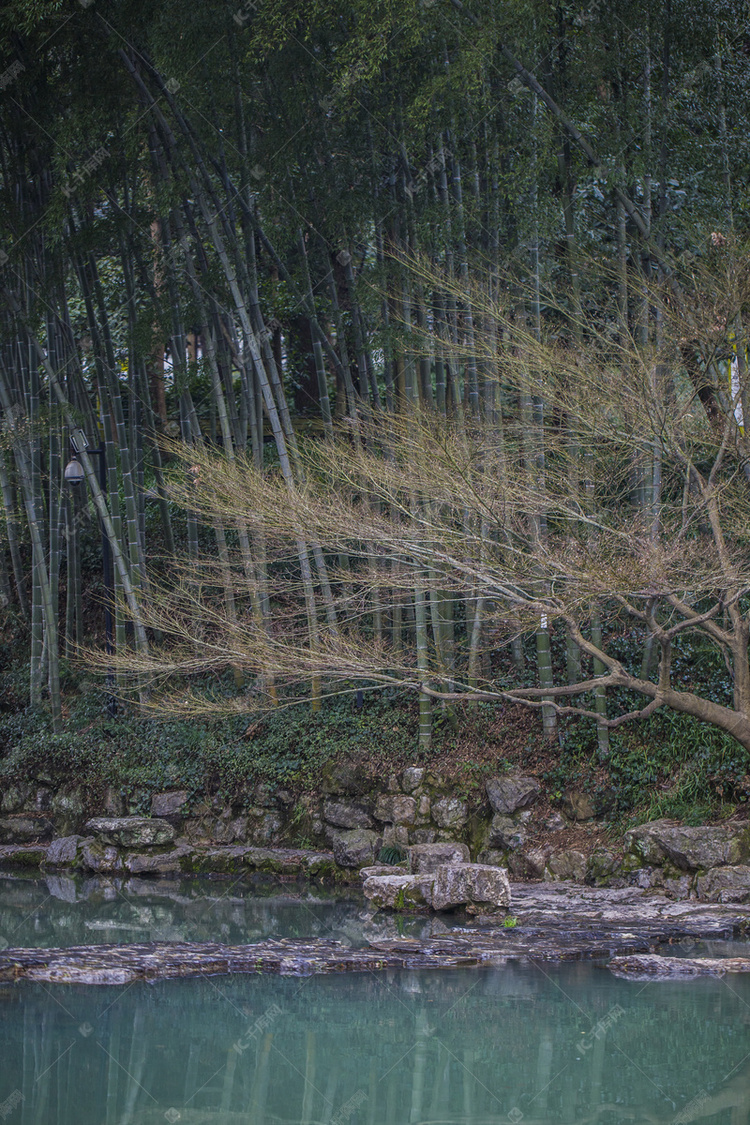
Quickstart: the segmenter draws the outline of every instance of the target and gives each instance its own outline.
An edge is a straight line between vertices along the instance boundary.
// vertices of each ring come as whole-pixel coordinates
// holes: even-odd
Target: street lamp
[[[99,457],[99,483],[103,496],[106,491],[106,450],[103,444],[97,449],[90,448],[84,432],[78,429],[70,436],[71,458],[64,470],[64,481],[76,489],[85,479],[85,471],[76,456],[85,451],[88,456],[95,455]],[[114,649],[112,608],[114,601],[114,592],[111,547],[104,523],[100,516],[100,526],[102,550],[104,587],[106,592],[104,607],[105,633],[105,649],[108,655],[113,655]],[[109,667],[106,678],[108,691],[107,708],[108,714],[113,718],[117,712],[114,670]]]

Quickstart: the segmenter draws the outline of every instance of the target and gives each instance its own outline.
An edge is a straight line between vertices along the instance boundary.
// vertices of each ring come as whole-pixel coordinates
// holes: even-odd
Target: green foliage
[[[378,862],[385,865],[392,866],[396,866],[402,863],[406,858],[406,850],[402,847],[398,845],[389,845],[382,848],[378,856]]]
[[[644,818],[673,817],[697,824],[719,814],[727,804],[745,803],[750,792],[750,754],[725,732],[685,715],[664,710],[644,724],[612,740],[609,772],[618,794],[619,805],[623,811],[633,809],[645,812]]]
[[[107,718],[104,693],[85,679],[79,685],[63,732],[53,736],[46,711],[25,709],[0,714],[0,782],[37,780],[45,783],[70,782],[70,778],[85,779],[85,787],[94,794],[110,786],[127,795],[133,812],[148,811],[151,794],[167,788],[186,788],[195,799],[208,791],[228,800],[242,800],[258,781],[304,790],[316,788],[323,764],[331,758],[365,749],[370,757],[411,754],[416,741],[416,714],[397,696],[368,697],[362,710],[357,710],[350,696],[327,702],[319,714],[311,714],[308,703],[281,708],[248,727],[247,716],[208,723],[139,719],[129,711]],[[15,685],[20,699],[24,688],[21,672],[5,672],[0,684]],[[69,687],[75,687],[75,677],[69,673]]]
[[[504,920],[503,923],[504,928],[512,929],[516,927],[518,923],[518,919],[514,916],[507,915]]]
[[[543,778],[553,800],[559,800],[566,787],[580,788],[596,794],[612,788],[616,794],[615,813],[640,821],[668,817],[697,825],[720,815],[727,805],[747,802],[750,792],[750,754],[727,733],[686,715],[664,709],[644,722],[611,733],[609,758],[603,763],[598,758],[595,722],[587,718],[567,723],[561,736],[561,753],[553,768],[544,773]]]

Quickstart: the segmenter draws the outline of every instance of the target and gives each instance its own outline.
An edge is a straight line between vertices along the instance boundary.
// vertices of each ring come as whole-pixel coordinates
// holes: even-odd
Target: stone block
[[[181,872],[184,859],[192,854],[193,849],[184,843],[169,851],[163,852],[129,853],[124,858],[124,865],[127,871],[134,875],[153,875],[176,874]]]
[[[526,833],[522,825],[503,814],[495,814],[492,819],[488,833],[487,841],[490,846],[497,847],[506,850],[516,851],[522,848],[526,840]]]
[[[698,878],[697,888],[699,898],[713,902],[726,903],[743,903],[750,902],[750,866],[744,865],[735,865],[716,868],[710,870],[704,875]]]
[[[350,829],[359,828],[372,828],[373,820],[364,808],[358,805],[343,801],[333,799],[329,799],[323,802],[323,819],[330,824],[338,827]]]
[[[151,817],[170,819],[183,818],[186,814],[186,808],[189,798],[189,793],[185,790],[173,790],[154,794],[151,801]]]
[[[71,835],[53,840],[47,850],[45,862],[45,866],[51,868],[68,868],[75,864],[77,853],[82,837],[75,835]]]
[[[383,846],[391,846],[408,847],[410,840],[410,830],[404,825],[390,825],[384,826],[383,833]]]
[[[424,779],[426,771],[422,768],[418,767],[409,767],[403,772],[401,782],[402,787],[405,793],[413,793],[422,783]]]
[[[440,828],[456,830],[463,828],[466,824],[468,817],[467,803],[456,797],[444,797],[432,802],[431,814],[433,820]]]
[[[433,909],[440,910],[451,909],[460,906],[481,906],[487,908],[509,907],[510,903],[510,887],[507,872],[501,868],[487,865],[463,863],[439,867],[435,873],[432,900]]]
[[[7,844],[25,843],[34,840],[49,839],[52,835],[53,827],[52,821],[47,817],[31,814],[27,815],[9,816],[0,818],[0,843]]]
[[[469,848],[464,843],[429,843],[414,845],[410,847],[409,851],[412,873],[421,875],[434,873],[438,867],[448,864],[467,863],[470,859]]]
[[[81,845],[78,861],[81,867],[85,870],[94,872],[98,874],[111,874],[121,872],[124,868],[122,856],[118,848],[112,845],[86,838]]]
[[[416,802],[414,798],[409,796],[388,794],[381,794],[377,799],[374,816],[378,820],[384,822],[410,826],[414,824],[416,812]]]
[[[545,877],[553,881],[560,880],[582,882],[586,876],[587,858],[583,853],[574,849],[559,851],[548,858]]]
[[[520,809],[528,807],[537,800],[540,790],[540,784],[537,778],[510,774],[505,776],[500,776],[486,780],[486,791],[491,806],[494,812],[503,815],[510,815]]]
[[[433,876],[407,875],[403,874],[372,876],[365,880],[363,887],[364,895],[372,904],[380,909],[408,910],[417,907],[430,907],[433,888]]]
[[[346,868],[359,868],[373,864],[380,839],[376,832],[365,829],[355,829],[350,831],[344,831],[335,836],[333,840],[333,851],[335,862],[340,866]]]
[[[431,843],[435,842],[437,834],[435,828],[416,828],[409,832],[409,843],[413,845]]]

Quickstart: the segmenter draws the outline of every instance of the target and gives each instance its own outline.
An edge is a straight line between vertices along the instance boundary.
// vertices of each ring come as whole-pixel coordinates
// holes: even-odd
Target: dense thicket
[[[81,583],[92,562],[98,520],[111,556],[116,611],[110,665],[138,671],[141,695],[151,690],[147,674],[235,669],[230,704],[243,707],[307,680],[314,707],[331,685],[410,683],[420,695],[422,745],[428,745],[433,699],[518,697],[541,707],[549,736],[569,690],[597,721],[604,754],[615,688],[708,719],[750,746],[750,674],[747,663],[747,479],[745,358],[748,81],[747,5],[726,0],[641,0],[609,3],[309,2],[10,0],[0,14],[0,262],[0,483],[3,499],[0,587],[8,627],[28,631],[31,705],[48,702],[54,724],[61,723],[60,658],[91,638]],[[721,700],[672,683],[672,651],[694,630],[727,659],[727,687]],[[609,645],[627,627],[638,637],[639,658],[626,669]],[[64,485],[72,434],[86,486]],[[511,653],[500,684],[498,652]]]

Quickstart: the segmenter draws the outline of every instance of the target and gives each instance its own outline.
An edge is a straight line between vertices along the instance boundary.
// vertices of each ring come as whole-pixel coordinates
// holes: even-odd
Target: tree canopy
[[[398,682],[420,693],[422,744],[428,744],[434,700],[511,698],[540,707],[550,737],[562,707],[596,716],[602,754],[613,723],[664,704],[708,720],[750,746],[750,676],[748,672],[746,380],[748,128],[748,5],[712,0],[475,3],[444,0],[362,2],[69,0],[9,0],[0,15],[0,413],[0,464],[5,542],[0,547],[0,586],[7,626],[28,635],[31,701],[62,721],[59,662],[97,639],[82,593],[99,522],[112,560],[114,629],[104,665],[134,674],[144,703],[155,675],[234,668],[224,707],[254,707],[305,681],[315,707],[325,691]],[[726,699],[673,683],[672,651],[695,633],[727,660]],[[611,653],[626,618],[642,649],[636,669]],[[63,483],[72,434],[86,486],[77,492]],[[181,679],[171,705],[195,706]]]

